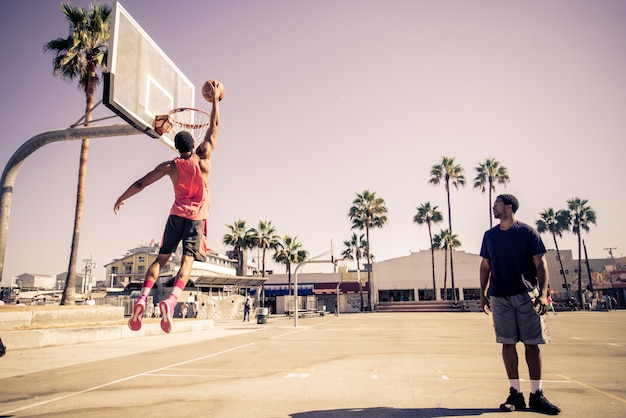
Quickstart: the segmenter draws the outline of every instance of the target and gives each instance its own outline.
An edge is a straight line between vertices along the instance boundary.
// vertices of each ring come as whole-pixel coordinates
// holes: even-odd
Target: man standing
[[[530,226],[516,220],[515,215],[519,207],[519,202],[515,196],[508,194],[498,195],[493,206],[494,217],[501,222],[497,225],[484,233],[480,254],[482,258],[480,267],[481,307],[486,314],[492,313],[497,343],[502,343],[502,356],[510,386],[510,394],[504,403],[499,406],[502,411],[525,410],[526,405],[520,386],[516,345],[518,341],[524,342],[526,363],[529,371],[531,390],[529,401],[529,408],[556,416],[561,410],[545,398],[542,391],[542,366],[539,345],[549,342],[549,335],[542,317],[547,312],[548,272],[545,256],[546,249],[537,231]]]
[[[210,202],[208,183],[210,168],[210,158],[215,147],[220,118],[219,107],[220,86],[217,82],[213,82],[209,93],[213,100],[210,123],[203,142],[199,145],[194,153],[194,142],[190,133],[182,131],[175,135],[175,146],[181,155],[173,160],[161,163],[156,168],[134,183],[118,198],[114,206],[114,213],[118,213],[121,206],[125,204],[125,200],[138,193],[151,184],[166,176],[170,178],[174,187],[175,200],[170,211],[158,256],[147,270],[140,296],[134,306],[132,315],[128,323],[130,329],[135,331],[140,329],[143,315],[146,309],[147,298],[159,275],[161,269],[167,262],[182,240],[183,252],[180,268],[176,276],[173,290],[170,296],[159,303],[162,330],[168,334],[171,330],[173,313],[179,297],[182,293],[189,279],[194,259],[200,261],[205,261],[204,225],[207,219]]]

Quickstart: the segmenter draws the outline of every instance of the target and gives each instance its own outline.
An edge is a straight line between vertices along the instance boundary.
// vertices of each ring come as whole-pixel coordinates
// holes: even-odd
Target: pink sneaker
[[[159,307],[161,314],[162,318],[160,323],[161,329],[166,333],[170,333],[172,326],[172,320],[174,311],[177,301],[174,297],[170,296],[164,300],[159,303]]]
[[[133,311],[128,323],[129,328],[133,331],[139,331],[142,325],[142,320],[143,314],[146,309],[146,304],[147,296],[142,294],[137,300],[133,308]]]

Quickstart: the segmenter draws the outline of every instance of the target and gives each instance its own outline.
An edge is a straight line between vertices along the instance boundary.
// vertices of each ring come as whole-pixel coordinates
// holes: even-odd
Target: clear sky
[[[573,196],[588,199],[599,221],[584,237],[590,258],[609,257],[605,248],[615,247],[614,256],[626,255],[623,184],[626,131],[626,2],[621,0],[437,1],[320,0],[314,1],[155,1],[123,0],[122,5],[198,88],[196,104],[209,111],[210,105],[202,100],[199,87],[207,79],[220,79],[226,87],[218,145],[213,157],[211,181],[210,245],[223,254],[226,225],[242,217],[252,228],[260,219],[271,220],[281,234],[295,235],[312,256],[328,251],[331,238],[341,243],[352,234],[347,213],[356,194],[368,188],[387,202],[389,225],[371,232],[372,252],[379,261],[429,248],[427,227],[412,223],[417,206],[428,201],[447,213],[445,189],[428,184],[430,168],[448,155],[464,168],[468,186],[452,193],[452,223],[465,251],[478,254],[482,235],[489,225],[488,196],[472,188],[476,165],[492,156],[508,168],[511,184],[495,191],[516,194],[522,203],[517,218],[533,225],[544,208],[562,209]],[[0,166],[4,166],[21,144],[44,131],[67,128],[84,113],[84,93],[52,75],[52,55],[42,52],[44,43],[68,34],[68,26],[55,0],[28,0],[4,4],[0,20],[1,77],[3,138],[0,142]],[[115,199],[135,180],[174,154],[157,140],[141,135],[91,140],[85,205],[78,262],[79,272],[93,253],[98,279],[104,278],[104,266],[138,244],[160,239],[173,194],[166,179],[130,199],[117,216],[112,212]],[[49,144],[28,158],[18,173],[13,196],[4,271],[4,279],[24,273],[57,274],[67,270],[72,233],[80,141]],[[559,244],[576,253],[576,240],[570,232]],[[106,116],[114,114],[102,105],[97,114]],[[543,236],[548,249],[555,247],[550,236]],[[72,4],[87,7],[90,2],[74,0]]]

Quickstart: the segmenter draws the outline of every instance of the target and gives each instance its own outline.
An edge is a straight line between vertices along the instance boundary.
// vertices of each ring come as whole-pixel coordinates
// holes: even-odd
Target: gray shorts
[[[496,337],[496,342],[504,344],[514,344],[520,341],[526,344],[535,345],[548,343],[550,339],[549,333],[543,317],[538,314],[534,306],[534,296],[528,293],[523,293],[513,296],[499,297],[491,296],[490,301]]]

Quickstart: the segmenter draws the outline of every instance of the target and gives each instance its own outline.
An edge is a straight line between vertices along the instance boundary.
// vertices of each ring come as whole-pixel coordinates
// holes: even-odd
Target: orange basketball
[[[208,80],[203,84],[202,88],[202,92],[204,99],[212,103],[212,99],[211,90],[210,84],[217,85],[219,89],[219,100],[221,101],[223,98],[225,93],[223,84],[220,81],[216,80]]]

